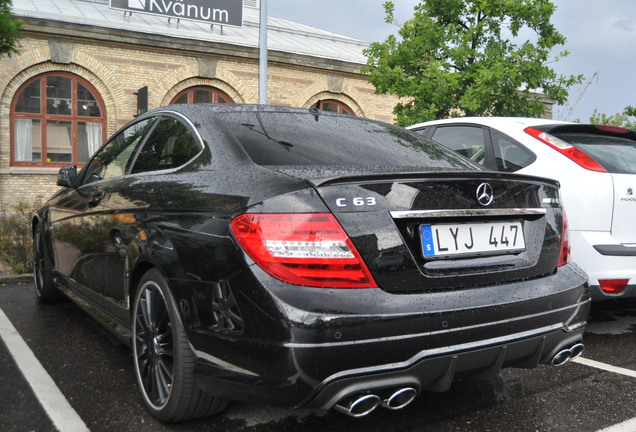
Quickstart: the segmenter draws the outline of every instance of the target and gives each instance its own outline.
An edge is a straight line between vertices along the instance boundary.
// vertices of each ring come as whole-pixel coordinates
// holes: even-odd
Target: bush
[[[33,271],[33,243],[31,227],[31,221],[32,215],[39,205],[21,202],[15,206],[12,210],[0,216],[0,261],[8,267],[13,273],[18,274],[29,273]]]

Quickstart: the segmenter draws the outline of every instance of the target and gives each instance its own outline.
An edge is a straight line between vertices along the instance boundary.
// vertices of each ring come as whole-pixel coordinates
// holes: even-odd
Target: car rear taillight
[[[551,147],[557,151],[570,159],[584,168],[592,171],[603,172],[607,172],[606,169],[585,153],[568,143],[554,136],[547,133],[531,127],[528,127],[523,131]]]
[[[608,294],[618,294],[622,292],[626,287],[630,279],[617,279],[615,280],[599,280],[600,288],[601,286],[602,291]]]
[[[262,268],[271,275],[290,284],[318,287],[341,288],[371,288],[377,286],[367,267],[348,236],[333,215],[329,213],[304,213],[302,214],[244,214],[234,219],[231,224],[232,233],[248,255]]]
[[[561,245],[559,258],[557,268],[567,264],[569,260],[570,254],[569,234],[568,229],[568,223],[566,214],[565,209],[562,209],[562,225],[563,225],[561,237]]]

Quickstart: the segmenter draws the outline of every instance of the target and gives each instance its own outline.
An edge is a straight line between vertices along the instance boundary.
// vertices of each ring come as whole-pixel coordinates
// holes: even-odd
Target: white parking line
[[[5,343],[8,349],[36,396],[45,411],[59,432],[77,432],[89,431],[88,427],[70,405],[64,396],[12,324],[0,308],[0,337]]]
[[[614,425],[604,429],[597,431],[598,432],[632,432],[636,430],[636,418],[633,418],[622,423]]]
[[[585,358],[580,357],[571,361],[573,362],[609,372],[636,378],[636,371],[629,369],[618,367]],[[636,431],[636,418],[633,418],[624,422],[610,426],[596,432],[631,432]]]
[[[580,357],[571,361],[581,364],[606,371],[619,374],[636,378],[636,371],[628,369],[617,367],[585,358]]]

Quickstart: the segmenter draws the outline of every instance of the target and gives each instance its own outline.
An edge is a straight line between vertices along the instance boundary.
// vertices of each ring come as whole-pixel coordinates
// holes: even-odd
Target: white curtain
[[[98,123],[86,123],[87,146],[90,158],[100,147],[102,143],[102,125]]]
[[[15,119],[15,161],[32,161],[33,154],[32,141],[32,120],[28,119]]]

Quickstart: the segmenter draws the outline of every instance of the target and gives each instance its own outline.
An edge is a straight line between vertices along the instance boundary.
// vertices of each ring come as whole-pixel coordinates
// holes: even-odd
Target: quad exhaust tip
[[[387,398],[382,401],[382,407],[392,410],[398,410],[402,409],[408,405],[414,400],[417,395],[416,389],[411,387],[405,387],[398,390],[394,392]]]
[[[561,366],[574,359],[580,357],[584,350],[584,345],[581,343],[577,343],[571,347],[563,349],[556,354],[552,359],[550,363],[555,366]]]
[[[344,400],[335,405],[334,409],[351,417],[358,418],[366,416],[376,409],[381,403],[380,397],[374,394],[368,394],[364,395],[358,395]]]
[[[384,398],[377,394],[371,393],[360,394],[353,396],[344,399],[334,406],[334,409],[351,417],[358,418],[366,416],[380,406],[392,410],[398,410],[402,409],[411,403],[417,395],[417,390],[412,387],[405,387],[387,391],[388,392]]]

